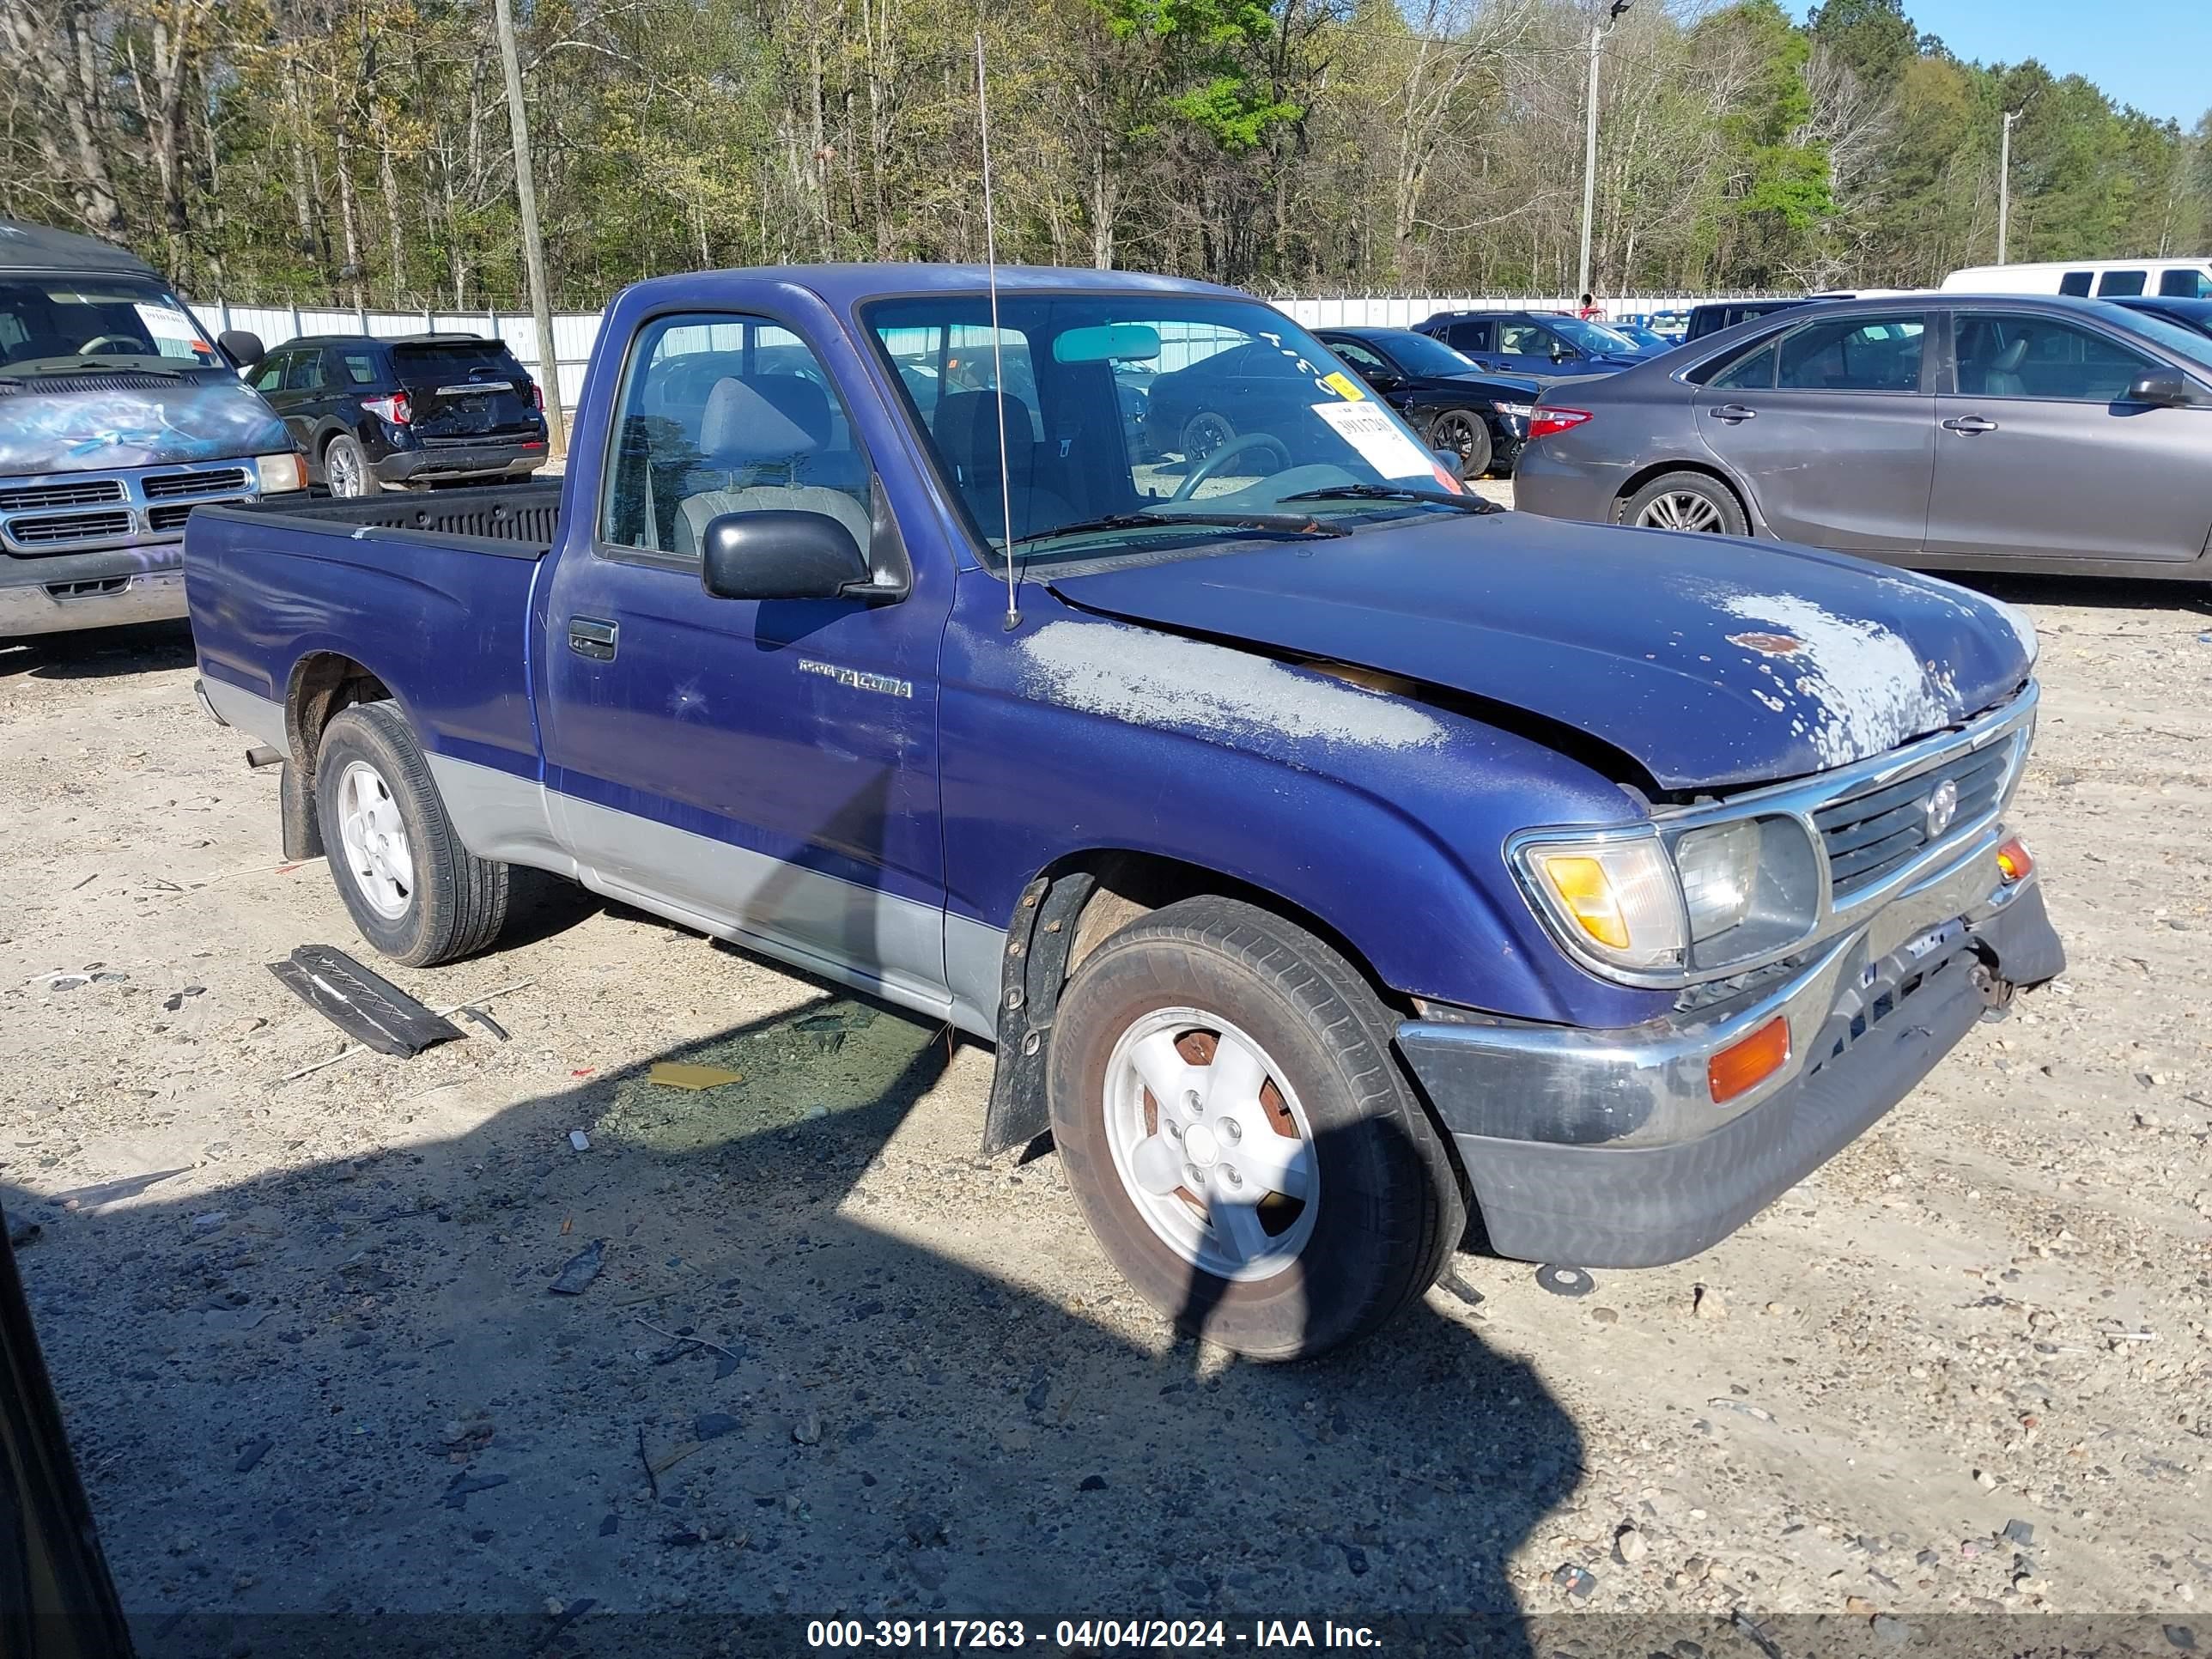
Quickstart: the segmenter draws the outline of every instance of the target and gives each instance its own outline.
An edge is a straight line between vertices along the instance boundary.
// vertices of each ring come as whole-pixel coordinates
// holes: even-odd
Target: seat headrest
[[[945,456],[965,471],[995,472],[1000,447],[1001,408],[1006,441],[1018,459],[1027,454],[1034,431],[1028,406],[1021,398],[993,390],[956,392],[941,399],[932,428]]]
[[[828,401],[819,389],[790,376],[775,376],[753,382],[730,376],[718,380],[708,398],[702,423],[699,447],[703,457],[711,463],[733,466],[763,462],[793,460],[820,450],[828,435]],[[805,418],[778,406],[781,399],[803,405],[805,400],[781,389],[772,398],[763,389],[779,380],[812,392],[820,409],[819,428],[811,428]]]
[[[1993,367],[1996,372],[2010,374],[2017,371],[2024,361],[2029,344],[2028,338],[2024,335],[2006,347],[1995,361]]]

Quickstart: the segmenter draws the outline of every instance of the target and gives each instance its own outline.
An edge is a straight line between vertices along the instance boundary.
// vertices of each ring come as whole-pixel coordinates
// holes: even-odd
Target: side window
[[[1505,323],[1498,325],[1499,351],[1510,355],[1548,355],[1553,337],[1540,325],[1521,323]]]
[[[2212,297],[2212,276],[2202,270],[2169,270],[2161,273],[2159,293],[2162,296],[2195,299]]]
[[[292,353],[280,350],[270,355],[255,372],[252,383],[255,390],[264,393],[277,391],[281,388]]]
[[[1925,319],[1916,316],[1853,318],[1812,323],[1792,331],[1781,339],[1777,386],[1784,390],[1916,392],[1920,383]]]
[[[2164,366],[2100,334],[2058,319],[2018,314],[1962,315],[1958,323],[1958,384],[1961,395],[2109,404],[2122,398],[2136,378]]]
[[[1721,370],[1706,382],[1711,388],[1725,390],[1769,390],[1775,386],[1779,343],[1771,341]]]
[[[2142,270],[2107,270],[2100,279],[2098,288],[2098,297],[2131,297],[2142,295],[2145,289],[2147,272]]]
[[[313,349],[304,349],[291,352],[285,372],[282,388],[288,392],[318,391],[324,386],[322,351]]]
[[[340,355],[340,362],[343,384],[357,387],[374,386],[380,378],[377,365],[373,355],[364,352],[347,352]]]
[[[2065,273],[2062,277],[2059,292],[2063,296],[2087,297],[2091,295],[2094,272],[2088,270],[2076,270]]]
[[[719,313],[678,315],[654,319],[641,330],[626,366],[616,410],[613,450],[602,489],[599,535],[606,544],[697,557],[708,524],[726,514],[780,509],[819,513],[844,525],[865,554],[870,542],[872,474],[831,379],[812,350],[794,333],[761,318]]]
[[[1486,322],[1462,322],[1450,325],[1446,331],[1446,343],[1460,351],[1469,353],[1488,352],[1492,349],[1492,325]]]

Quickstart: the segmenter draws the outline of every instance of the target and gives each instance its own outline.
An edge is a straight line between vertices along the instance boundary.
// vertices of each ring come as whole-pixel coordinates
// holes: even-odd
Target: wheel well
[[[1743,491],[1723,473],[1711,466],[1698,462],[1677,460],[1653,464],[1638,471],[1624,483],[1615,497],[1615,521],[1620,518],[1619,509],[1636,494],[1660,477],[1671,473],[1687,472],[1708,477],[1729,492],[1743,512],[1747,524],[1756,526],[1757,515]]]
[[[312,778],[323,734],[331,719],[345,708],[357,703],[391,699],[392,693],[377,676],[353,659],[336,653],[317,653],[302,659],[294,670],[287,698],[287,722],[291,741],[293,763],[303,779]]]
[[[1216,896],[1237,899],[1289,921],[1330,945],[1366,978],[1388,1006],[1411,1012],[1409,1000],[1383,984],[1357,946],[1324,919],[1267,890],[1209,868],[1158,854],[1105,849],[1070,856],[1042,872],[1049,881],[1078,872],[1088,874],[1097,885],[1075,921],[1065,973],[1070,977],[1087,957],[1116,931],[1152,911],[1190,897]]]

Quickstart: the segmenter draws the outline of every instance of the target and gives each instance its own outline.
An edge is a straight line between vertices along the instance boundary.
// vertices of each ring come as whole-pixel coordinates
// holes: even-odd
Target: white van
[[[1951,272],[1941,284],[1945,291],[1990,294],[2027,294],[2120,298],[2148,295],[2192,299],[2212,298],[2212,258],[2148,258],[2032,263],[1968,268]]]

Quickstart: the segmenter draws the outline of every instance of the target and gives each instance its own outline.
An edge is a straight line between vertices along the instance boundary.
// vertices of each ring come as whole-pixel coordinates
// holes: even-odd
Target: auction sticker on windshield
[[[1385,478],[1430,477],[1434,473],[1434,461],[1383,410],[1373,403],[1349,404],[1332,403],[1312,405],[1313,410]]]
[[[1351,377],[1340,371],[1335,371],[1322,378],[1322,384],[1336,392],[1340,398],[1348,402],[1357,403],[1364,400],[1365,394]]]

